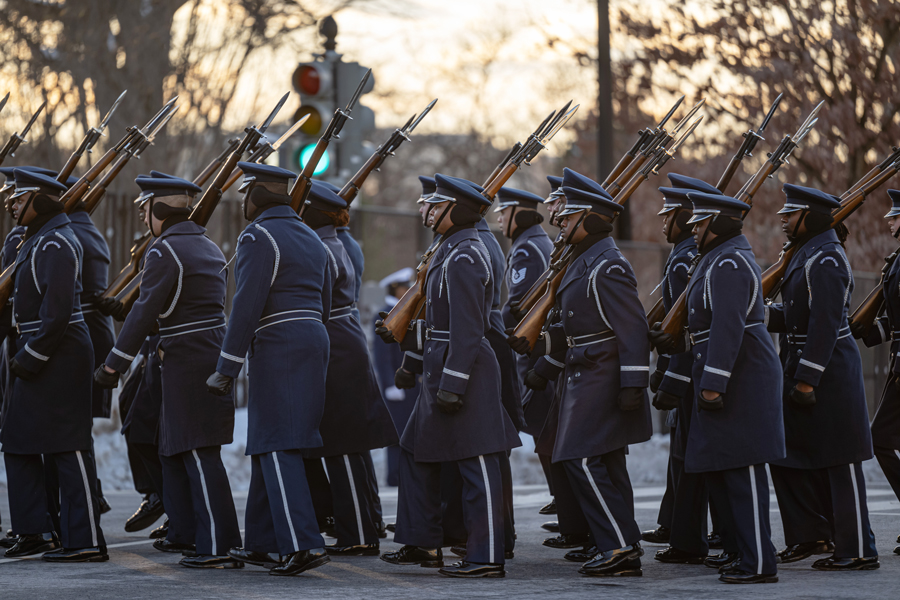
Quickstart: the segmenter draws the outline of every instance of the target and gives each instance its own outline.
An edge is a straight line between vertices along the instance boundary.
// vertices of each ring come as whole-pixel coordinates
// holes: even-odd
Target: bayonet
[[[668,160],[673,158],[677,152],[686,140],[703,120],[705,116],[701,115],[698,119],[696,119],[682,135],[675,141],[670,149],[663,149],[653,167],[651,172],[655,175],[658,175],[660,169]]]
[[[104,132],[107,127],[110,120],[120,104],[122,100],[127,93],[126,89],[116,100],[103,119],[95,129],[99,135],[106,136]],[[92,148],[88,148],[89,153]]]
[[[289,96],[291,92],[287,92],[279,101],[273,110],[269,115],[257,128],[260,134],[264,134],[278,113],[285,103]]]
[[[272,150],[278,150],[283,144],[289,138],[310,118],[311,114],[306,114],[286,131],[278,140],[271,144]]]
[[[25,141],[25,137],[33,125],[39,115],[46,105],[47,101],[44,101],[31,118],[21,134],[17,133],[12,134],[2,149],[0,149],[0,163],[3,162],[6,156],[14,156],[17,149],[21,143]]]
[[[436,98],[429,103],[429,104],[415,120],[412,124],[404,128],[404,130],[407,135],[411,133],[431,110],[435,105],[438,99]]]
[[[656,128],[656,132],[662,130],[667,122],[672,117],[674,113],[684,100],[686,95],[682,95],[671,108],[669,111],[659,123]]]
[[[0,99],[0,112],[5,106],[9,98],[10,94],[8,91],[6,95],[1,101]]]
[[[39,115],[43,110],[47,104],[46,99],[35,112],[32,116],[22,133],[20,137],[22,141],[24,141],[24,137],[30,130]]]
[[[795,144],[798,144],[812,129],[817,121],[817,116],[825,102],[823,99],[811,112],[792,138]]]
[[[688,114],[683,117],[678,123],[672,131],[672,135],[673,137],[679,133],[680,131],[700,109],[705,103],[707,99],[703,98],[690,110]]]
[[[541,141],[542,145],[545,145],[563,128],[574,115],[577,111],[580,105],[576,105],[567,112],[555,123],[553,128],[549,129],[547,133],[542,137]],[[571,100],[566,106],[566,108],[571,104]]]
[[[345,108],[344,114],[349,118],[349,116],[362,93],[364,87],[368,81],[373,70],[370,67],[365,73],[356,90]]]
[[[761,137],[763,132],[769,123],[773,116],[783,97],[783,93],[781,93],[775,100],[770,108],[770,109],[756,133]]]

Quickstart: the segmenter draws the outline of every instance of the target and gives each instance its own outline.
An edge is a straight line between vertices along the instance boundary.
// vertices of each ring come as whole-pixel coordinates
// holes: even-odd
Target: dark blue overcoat
[[[17,333],[15,358],[25,369],[37,375],[31,382],[15,377],[4,411],[4,421],[0,436],[3,451],[18,454],[48,454],[91,449],[91,400],[93,353],[80,305],[82,250],[65,214],[57,214],[25,241],[16,256],[12,313]]]
[[[81,302],[85,320],[90,335],[94,353],[95,368],[101,364],[114,345],[115,337],[112,318],[104,315],[95,308],[93,301],[107,289],[110,260],[109,248],[106,241],[97,229],[87,212],[78,209],[69,215],[71,222],[70,226],[83,248],[83,265],[82,272],[83,290],[81,296]],[[93,386],[92,413],[94,417],[109,418],[111,413],[111,404],[112,390]]]
[[[123,421],[122,430],[123,434],[127,433],[129,442],[152,445],[157,445],[162,399],[161,366],[158,352],[159,338],[158,333],[148,337],[141,346],[140,354],[144,356],[146,361],[141,374],[141,380],[137,388],[129,410]]]
[[[351,236],[348,226],[335,227],[336,234],[347,253],[354,270],[354,304],[353,313],[358,322],[360,318],[357,306],[359,299],[364,269],[364,254],[358,242]]]
[[[329,353],[329,341],[323,319],[327,320],[331,299],[332,274],[325,249],[318,237],[289,206],[276,206],[265,211],[249,224],[238,239],[235,270],[236,288],[231,315],[216,370],[235,378],[248,360],[249,386],[247,455],[296,449],[316,448],[322,445],[319,427],[325,405],[325,384]]]
[[[636,280],[631,266],[621,253],[611,237],[596,242],[572,261],[557,291],[561,322],[552,326],[554,333],[565,332],[569,347],[558,350],[551,347],[551,354],[540,359],[535,367],[538,373],[552,380],[564,368],[559,408],[557,435],[552,456],[553,462],[597,456],[648,440],[652,434],[649,398],[644,390],[643,404],[636,410],[624,411],[619,408],[617,400],[621,387],[645,388],[649,381],[649,345],[647,320],[638,295]]]
[[[727,240],[703,255],[688,285],[687,304],[689,327],[694,342],[691,349],[694,358],[692,376],[696,395],[703,389],[724,394],[722,410],[695,412],[692,416],[684,467],[689,472],[719,471],[778,461],[785,457],[785,443],[782,410],[782,369],[771,338],[764,325],[764,310],[760,286],[761,272],[746,236],[740,235]]]
[[[128,369],[156,321],[159,326],[160,340],[158,349],[161,365],[162,400],[159,433],[159,450],[161,455],[170,456],[202,447],[226,445],[232,442],[234,426],[233,395],[217,396],[207,392],[206,379],[215,371],[225,331],[226,262],[221,250],[206,236],[204,228],[188,220],[169,226],[147,251],[139,297],[125,321],[115,345],[105,361],[108,366],[122,373]]]
[[[337,235],[334,226],[329,225],[314,231],[321,239],[328,257],[328,266],[333,270],[330,317],[326,325],[330,346],[326,382],[325,407],[319,428],[323,442],[322,446],[309,451],[311,457],[324,457],[363,452],[396,444],[398,436],[381,394],[369,356],[365,337],[360,324],[351,314],[355,291],[355,274],[349,257]]]
[[[412,388],[400,390],[394,386],[394,376],[397,370],[403,363],[404,354],[399,344],[385,344],[380,339],[376,339],[371,350],[372,359],[379,385],[387,407],[397,431],[402,432],[406,426],[421,388],[421,377],[416,376],[416,385]],[[378,312],[389,312],[397,302],[395,298],[389,297],[387,302]],[[376,316],[375,321],[381,318]]]
[[[496,452],[504,452],[521,445],[515,427],[500,399],[500,371],[495,354],[485,336],[491,326],[490,319],[493,291],[490,259],[476,229],[466,228],[452,234],[435,253],[426,276],[426,311],[425,326],[429,331],[422,350],[423,362],[418,364],[424,372],[423,386],[400,442],[402,448],[413,454],[417,462],[455,461]],[[436,394],[441,389],[462,396],[463,406],[456,414],[445,414],[436,409]]]
[[[768,306],[768,330],[780,334],[780,355],[784,369],[783,408],[787,457],[775,464],[793,468],[815,469],[859,462],[874,458],[859,350],[850,332],[848,318],[853,279],[849,262],[834,230],[830,229],[809,239],[792,257],[781,288],[783,302]],[[788,393],[798,380],[815,387],[816,404],[810,406],[799,406],[788,398]]]

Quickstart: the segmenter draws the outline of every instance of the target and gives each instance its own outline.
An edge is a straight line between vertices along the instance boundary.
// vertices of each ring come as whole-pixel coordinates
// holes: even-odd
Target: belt
[[[615,335],[613,331],[608,329],[597,333],[578,336],[567,336],[566,338],[568,347],[571,348],[581,347],[615,339]]]
[[[307,320],[314,320],[320,322],[322,319],[320,311],[305,309],[297,309],[295,310],[282,311],[261,317],[259,321],[260,326],[254,332],[259,332],[260,330],[270,326],[290,321]]]
[[[892,341],[896,341],[900,340],[900,330],[895,330],[897,331],[891,331],[889,334],[891,342]]]
[[[425,331],[425,339],[428,340],[450,342],[450,332],[448,331],[432,329],[433,328],[427,328]]]
[[[705,342],[709,340],[709,336],[710,330],[708,329],[699,332],[695,332],[689,333],[689,338],[692,346]],[[765,324],[762,322],[756,322],[754,323],[746,324],[744,328],[745,330],[755,326],[761,325]]]
[[[801,334],[787,333],[785,336],[789,344],[796,345],[804,345],[807,340],[808,334]],[[841,328],[838,332],[838,340],[851,335],[849,324],[848,326]],[[892,340],[893,338],[893,331],[892,333]],[[899,331],[897,335],[900,335]]]
[[[186,334],[225,327],[226,323],[224,316],[195,321],[182,324],[163,327],[159,327],[160,338],[166,338],[180,336]]]
[[[97,305],[94,303],[82,303],[82,313],[85,314],[92,313],[97,311]]]
[[[15,324],[16,330],[19,335],[36,332],[41,328],[42,320],[27,322],[19,322]],[[84,321],[83,312],[79,311],[80,312],[73,313],[68,324],[74,324]]]
[[[329,315],[329,319],[334,319],[347,317],[352,315],[353,306],[352,305],[343,307],[336,308],[331,310]]]

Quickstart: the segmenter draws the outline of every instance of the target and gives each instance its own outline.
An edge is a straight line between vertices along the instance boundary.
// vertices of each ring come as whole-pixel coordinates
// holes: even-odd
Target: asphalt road
[[[900,557],[892,553],[900,527],[900,504],[887,486],[869,488],[868,504],[882,562],[878,571],[838,574],[811,570],[812,559],[780,568],[778,585],[732,586],[719,583],[714,570],[701,566],[665,565],[651,559],[658,547],[647,544],[643,577],[617,580],[582,577],[577,573],[578,565],[562,559],[563,552],[543,547],[540,543],[548,534],[539,528],[546,519],[536,510],[550,499],[541,486],[523,486],[516,489],[516,512],[518,540],[514,559],[507,562],[507,578],[469,581],[444,578],[431,569],[392,566],[374,557],[340,558],[321,568],[293,578],[270,577],[265,569],[250,566],[240,570],[190,570],[177,565],[180,555],[164,554],[153,549],[145,534],[127,534],[121,527],[140,501],[134,492],[108,492],[113,511],[103,516],[102,523],[110,551],[110,562],[78,565],[50,565],[37,558],[18,560],[0,559],[0,587],[4,598],[19,600],[41,599],[212,598],[279,599],[300,597],[347,600],[358,598],[426,599],[435,598],[590,598],[610,594],[615,598],[742,598],[791,599],[896,598],[900,580]],[[636,491],[636,514],[642,530],[654,527],[663,487],[638,487]],[[385,516],[392,521],[396,506],[396,488],[382,490]],[[772,493],[772,524],[777,548],[782,546],[780,519]],[[0,511],[8,525],[8,505],[5,490],[0,490]],[[242,520],[246,494],[235,494],[239,515]],[[382,541],[382,550],[398,548],[389,538]]]

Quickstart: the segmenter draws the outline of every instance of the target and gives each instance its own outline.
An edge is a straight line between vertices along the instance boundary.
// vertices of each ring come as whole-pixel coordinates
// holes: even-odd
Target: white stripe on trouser
[[[849,466],[850,470],[855,502],[856,515],[857,519],[858,549],[858,557],[861,558],[864,556],[863,545],[863,540],[862,519],[860,502],[859,491],[855,469],[855,465],[851,463]]]
[[[98,546],[98,539],[93,507],[93,500],[90,490],[89,481],[81,451],[75,451],[76,455],[82,475],[85,490],[92,540],[92,546]]]
[[[211,555],[217,555],[217,545],[214,519],[209,498],[207,486],[199,455],[195,450],[192,451],[200,477],[203,494],[210,521],[210,531],[212,543]]]
[[[482,454],[478,456],[484,479],[487,504],[488,529],[489,541],[489,563],[498,563],[495,557],[495,541],[492,508],[492,504],[491,489],[485,462]]]
[[[757,487],[755,479],[755,468],[752,464],[749,468],[751,486],[755,534],[757,551],[756,554],[758,565],[757,574],[762,574],[763,565],[762,552],[762,547],[759,512],[758,495]]]
[[[619,527],[607,504],[599,490],[587,464],[588,459],[584,458],[582,461],[582,466],[590,484],[600,503],[608,519],[612,525],[620,543],[620,548],[626,546],[626,543]]]
[[[275,467],[278,482],[288,527],[290,531],[295,553],[300,550],[295,530],[293,526],[289,508],[286,496],[286,491],[283,482],[282,474],[276,452],[272,452],[272,456]]]
[[[360,506],[354,479],[348,455],[344,455],[344,461],[348,476],[355,511],[356,519],[358,527],[359,543],[361,545],[365,544],[363,526],[361,518]]]

